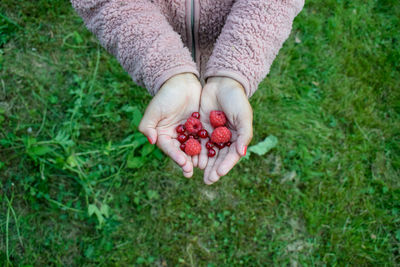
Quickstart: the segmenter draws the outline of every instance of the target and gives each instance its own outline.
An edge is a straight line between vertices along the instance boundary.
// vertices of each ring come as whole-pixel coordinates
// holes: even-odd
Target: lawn
[[[250,154],[250,159],[241,161],[228,175],[212,186],[204,185],[201,171],[196,171],[192,179],[184,178],[175,164],[147,142],[137,129],[145,107],[151,98],[145,89],[136,86],[114,58],[101,47],[66,0],[11,1],[2,0],[0,4],[0,264],[14,266],[80,265],[207,266],[399,266],[400,260],[400,5],[397,0],[309,0],[294,23],[292,34],[280,52],[268,75],[250,101],[254,110],[254,131],[253,146],[273,135],[279,143],[265,155]]]

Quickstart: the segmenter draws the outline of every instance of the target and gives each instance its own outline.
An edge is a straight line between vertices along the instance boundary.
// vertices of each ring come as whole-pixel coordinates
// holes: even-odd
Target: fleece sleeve
[[[171,77],[180,73],[189,72],[199,76],[196,66],[192,59],[189,51],[183,44],[178,33],[175,32],[156,6],[148,0],[71,0],[73,6],[77,12],[83,19],[88,29],[95,34],[104,48],[109,52],[115,56],[123,67],[137,84],[148,89],[151,95],[155,95],[163,83]]]
[[[207,64],[205,75],[205,79],[212,76],[226,76],[234,79],[243,85],[249,98],[255,92],[259,84],[265,77],[268,73],[271,65],[281,47],[290,34],[293,20],[301,10],[304,4],[304,0],[237,0],[232,7],[221,33],[217,40],[212,54]]]

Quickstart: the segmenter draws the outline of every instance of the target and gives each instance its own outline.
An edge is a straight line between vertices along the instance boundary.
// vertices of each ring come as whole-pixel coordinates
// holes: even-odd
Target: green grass
[[[3,0],[0,5],[0,260],[5,265],[73,265],[230,266],[280,265],[397,266],[400,261],[400,7],[397,0],[318,1],[310,0],[295,21],[292,34],[282,49],[269,74],[251,100],[254,111],[254,145],[269,135],[278,137],[279,145],[264,156],[251,155],[251,160],[240,162],[229,175],[213,186],[204,186],[201,172],[197,171],[191,181],[182,177],[177,167],[157,150],[145,144],[137,129],[138,122],[150,98],[144,89],[135,86],[114,58],[102,49],[65,0],[14,1]]]

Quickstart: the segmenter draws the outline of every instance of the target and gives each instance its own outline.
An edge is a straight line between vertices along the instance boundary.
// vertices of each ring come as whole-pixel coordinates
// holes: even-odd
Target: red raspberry
[[[202,125],[200,121],[197,119],[193,117],[189,117],[185,124],[185,126],[186,130],[191,134],[197,134],[198,131],[202,129]]]
[[[176,129],[177,134],[178,133],[182,133],[182,135],[185,131],[185,129],[184,125],[180,124],[182,125],[177,126]]]
[[[200,138],[204,138],[203,139],[208,137],[208,133],[205,129],[201,129],[198,133],[198,135]]]
[[[177,138],[177,139],[180,143],[184,143],[188,138],[188,136],[184,134],[179,134]]]
[[[189,139],[185,144],[186,145],[185,149],[185,153],[190,156],[192,156],[200,154],[201,150],[201,145],[197,140],[193,139]]]
[[[199,119],[200,119],[200,114],[197,112],[193,112],[191,116],[194,118]]]
[[[181,150],[184,151],[185,151],[186,144],[185,146],[185,144],[181,144],[180,147]]]
[[[223,127],[217,127],[213,132],[211,136],[211,141],[215,143],[224,143],[228,142],[231,138],[232,135],[230,130],[226,127],[222,126]]]
[[[225,125],[225,124],[227,120],[224,112],[223,111],[219,111],[215,110],[210,112],[210,121],[211,125],[215,128]]]
[[[206,144],[206,148],[209,150],[210,149],[214,146],[212,142],[208,141]]]
[[[216,155],[216,151],[215,150],[211,148],[211,149],[208,150],[208,157],[210,157],[210,158],[215,156]]]

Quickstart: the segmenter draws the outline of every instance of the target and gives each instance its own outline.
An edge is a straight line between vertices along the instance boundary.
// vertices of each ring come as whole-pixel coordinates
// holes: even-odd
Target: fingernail
[[[247,146],[244,146],[243,152],[243,156],[245,156],[247,152]]]
[[[150,137],[147,137],[147,141],[148,140],[150,144],[154,144],[153,143]]]

